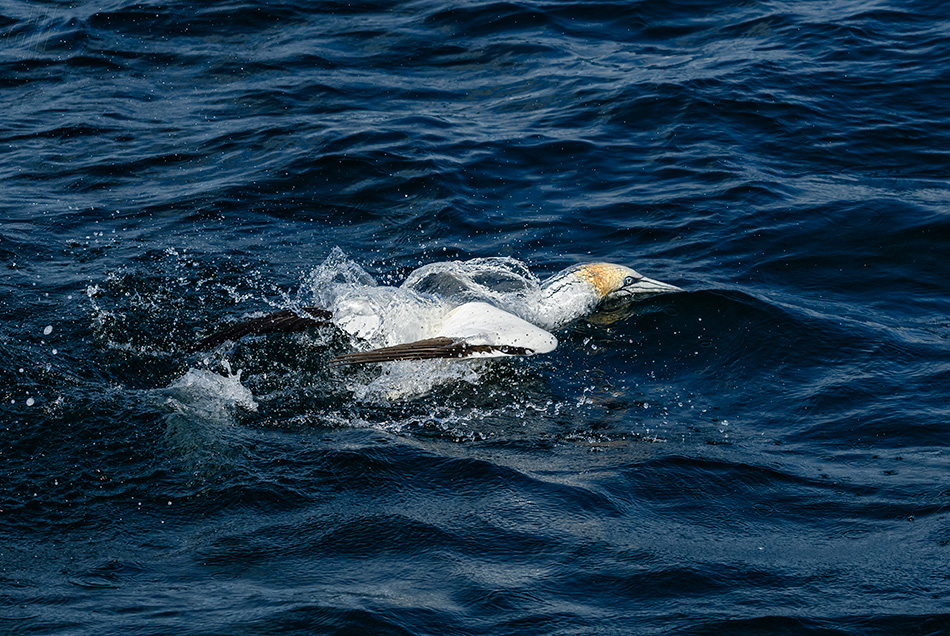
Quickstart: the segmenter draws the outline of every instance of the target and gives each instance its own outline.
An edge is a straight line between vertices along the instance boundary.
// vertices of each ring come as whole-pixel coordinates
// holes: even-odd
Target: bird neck
[[[588,315],[600,304],[601,298],[596,289],[586,280],[569,272],[562,272],[545,282],[541,288],[541,296],[538,305],[538,321],[547,328],[556,328]]]

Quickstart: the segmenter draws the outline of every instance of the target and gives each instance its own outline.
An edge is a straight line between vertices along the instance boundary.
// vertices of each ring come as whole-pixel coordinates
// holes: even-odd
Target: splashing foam
[[[423,294],[435,294],[455,304],[476,301],[487,302],[504,308],[531,322],[541,293],[540,280],[532,274],[524,263],[508,257],[476,258],[463,262],[438,262],[421,267],[409,275],[400,288]]]
[[[258,406],[249,390],[240,383],[241,370],[234,374],[222,375],[203,369],[189,369],[186,374],[177,380],[164,390],[168,405],[173,411],[207,421],[229,424],[233,422],[232,410],[236,407],[255,412]]]
[[[229,366],[225,364],[228,376],[201,369],[190,369],[180,378],[164,389],[156,392],[157,403],[166,411],[166,438],[182,460],[197,472],[203,470],[215,470],[232,462],[242,450],[247,433],[235,425],[235,415],[238,410],[256,411],[258,406],[249,390],[240,383],[241,371],[231,375]]]
[[[384,404],[409,400],[427,394],[440,385],[452,382],[464,382],[475,385],[479,380],[478,362],[461,362],[445,360],[386,363],[380,375],[363,385],[357,381],[349,383],[347,387],[358,402]]]

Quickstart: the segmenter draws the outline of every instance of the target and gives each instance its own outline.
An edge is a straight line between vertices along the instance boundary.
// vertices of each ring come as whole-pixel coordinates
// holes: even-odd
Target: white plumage
[[[473,345],[492,346],[498,347],[505,346],[523,348],[536,353],[546,353],[552,351],[558,343],[554,335],[508,312],[483,302],[469,302],[458,307],[449,313],[437,336],[463,340]]]

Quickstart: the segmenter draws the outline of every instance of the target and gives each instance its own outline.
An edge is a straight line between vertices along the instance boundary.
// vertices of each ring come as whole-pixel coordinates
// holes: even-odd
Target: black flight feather
[[[447,358],[464,358],[479,353],[499,353],[509,355],[529,355],[535,352],[528,348],[504,345],[475,345],[459,340],[447,337],[436,337],[367,351],[344,354],[331,360],[330,365],[334,366],[384,362],[402,360],[421,360]]]
[[[208,350],[228,341],[235,341],[245,336],[252,335],[264,335],[272,333],[290,333],[303,331],[309,328],[331,324],[332,314],[328,311],[313,307],[306,307],[302,308],[309,316],[302,316],[290,310],[283,310],[236,324],[212,334],[192,344],[188,350],[191,352]]]

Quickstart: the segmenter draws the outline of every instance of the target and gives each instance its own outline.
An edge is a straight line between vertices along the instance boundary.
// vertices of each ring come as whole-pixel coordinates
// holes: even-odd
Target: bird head
[[[600,262],[580,265],[574,267],[569,270],[571,274],[589,283],[601,300],[611,302],[632,300],[657,294],[681,291],[678,287],[645,277],[629,267],[621,265]]]
[[[647,278],[625,266],[602,262],[577,265],[561,271],[542,284],[542,295],[536,317],[539,323],[551,328],[562,326],[582,317],[590,316],[593,312],[628,306],[628,301],[657,294],[680,291],[678,287]]]

